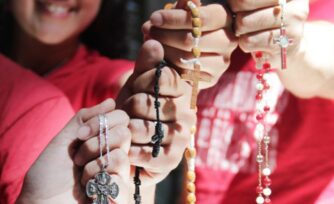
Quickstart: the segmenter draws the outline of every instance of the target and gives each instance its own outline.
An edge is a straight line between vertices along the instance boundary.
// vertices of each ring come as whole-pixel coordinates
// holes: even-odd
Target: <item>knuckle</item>
[[[125,124],[128,125],[130,120],[129,116],[128,115],[124,110],[118,110],[120,109],[116,110],[115,111],[115,112],[118,116],[118,118],[122,119]]]
[[[131,142],[132,136],[130,129],[124,126],[119,126],[117,132],[118,130],[118,135],[122,136],[121,137],[120,140],[121,138],[121,147],[124,147],[124,150],[129,151],[130,146]]]
[[[130,105],[132,105],[131,109],[132,107],[132,112],[136,113],[137,112],[140,110],[144,110],[146,107],[146,105],[145,104],[148,99],[147,95],[142,93],[140,93],[133,96],[132,100],[132,104]]]
[[[89,154],[90,155],[93,154],[95,150],[94,145],[93,145],[89,142],[84,142],[86,143],[82,144],[81,149],[82,149],[81,153],[83,156],[83,158],[87,158]]]
[[[184,38],[184,47],[188,50],[186,51],[190,51],[193,45],[193,41],[194,39],[191,32],[190,32],[186,33],[186,34]]]
[[[121,168],[121,167],[129,164],[130,162],[129,163],[129,158],[127,154],[121,149],[117,148],[118,149],[115,149],[111,152],[112,156],[113,160],[112,158],[112,163],[114,167],[118,167]]]
[[[251,45],[252,44],[254,43],[253,39],[251,39],[253,38],[247,35],[243,35],[245,36],[241,36],[239,39],[239,45],[241,49],[245,52],[247,52],[247,53],[251,51],[250,49]]]
[[[87,108],[83,108],[79,110],[77,114],[78,117],[80,118],[84,117],[87,113],[88,109]]]

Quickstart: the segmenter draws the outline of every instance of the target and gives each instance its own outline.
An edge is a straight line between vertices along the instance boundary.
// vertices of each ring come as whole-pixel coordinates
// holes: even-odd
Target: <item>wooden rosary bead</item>
[[[188,192],[193,193],[195,193],[195,188],[196,190],[195,184],[191,182],[187,183],[187,188]]]
[[[194,47],[193,49],[192,47],[192,52],[193,56],[197,58],[201,56],[201,52],[200,48],[196,47]]]
[[[190,203],[195,203],[196,201],[196,197],[194,193],[189,193],[187,196],[187,202]]]
[[[191,9],[191,14],[193,18],[199,18],[200,16],[200,12],[198,8],[195,8]]]
[[[192,29],[192,33],[193,37],[197,38],[201,37],[202,33],[201,29],[199,27],[195,27]]]
[[[169,10],[174,8],[174,3],[168,3],[166,4],[165,4],[164,8],[165,10]]]
[[[187,173],[187,177],[188,181],[193,182],[195,182],[196,176],[195,172],[193,171],[188,171]]]
[[[202,22],[200,18],[192,18],[192,26],[195,27],[202,27]]]
[[[196,157],[196,153],[197,153],[195,148],[187,148],[185,152],[185,156],[187,160],[191,159]]]
[[[196,126],[192,126],[190,130],[190,132],[193,136],[195,134],[197,129]]]

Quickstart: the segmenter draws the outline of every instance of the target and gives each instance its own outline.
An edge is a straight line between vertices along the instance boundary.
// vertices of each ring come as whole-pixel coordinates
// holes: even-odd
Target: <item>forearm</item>
[[[283,71],[278,71],[284,86],[295,95],[302,98],[318,97],[329,98],[334,98],[334,25],[326,22],[310,22],[305,25],[304,36],[299,47],[297,52],[288,57],[289,61],[288,69]]]

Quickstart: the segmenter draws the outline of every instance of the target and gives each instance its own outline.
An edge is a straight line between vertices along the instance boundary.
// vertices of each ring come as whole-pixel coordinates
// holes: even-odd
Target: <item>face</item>
[[[72,38],[78,37],[80,33],[86,29],[95,18],[97,16],[101,2],[101,0],[11,0],[10,8],[18,24],[24,32],[45,44],[58,44]]]

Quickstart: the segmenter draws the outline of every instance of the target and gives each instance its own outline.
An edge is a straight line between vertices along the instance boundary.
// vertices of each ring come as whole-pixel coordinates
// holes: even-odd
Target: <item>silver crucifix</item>
[[[281,21],[280,32],[280,36],[274,39],[274,43],[279,45],[281,49],[281,67],[282,69],[286,69],[287,67],[287,50],[288,46],[292,43],[292,40],[288,38],[286,31],[285,22],[284,24],[285,18],[285,12],[286,0],[279,0],[279,2],[281,9]]]
[[[279,45],[281,49],[281,67],[282,69],[286,69],[287,67],[287,49],[290,44],[292,44],[292,40],[288,38],[288,36],[286,34],[286,30],[285,26],[281,26],[280,31],[280,36],[274,39],[274,43]]]
[[[94,179],[89,180],[87,184],[86,185],[86,193],[88,197],[93,199],[93,200],[92,204],[109,204],[109,202],[110,196],[113,200],[114,199],[118,196],[119,192],[119,188],[117,184],[113,182],[112,184],[111,181],[111,176],[107,173],[104,170],[96,175]]]

